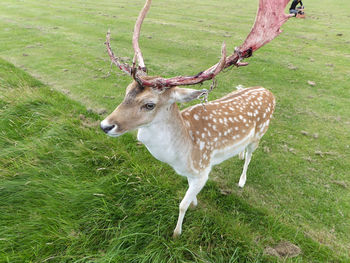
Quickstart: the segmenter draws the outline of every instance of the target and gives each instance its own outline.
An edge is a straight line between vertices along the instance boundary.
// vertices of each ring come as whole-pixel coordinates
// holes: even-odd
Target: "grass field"
[[[207,184],[199,195],[199,207],[186,215],[182,237],[176,241],[170,238],[177,219],[178,205],[186,190],[187,182],[166,165],[155,160],[131,133],[117,139],[107,138],[96,125],[103,117],[93,112],[104,108],[109,112],[122,100],[125,87],[131,79],[111,68],[103,43],[107,29],[111,27],[113,48],[119,56],[132,57],[131,38],[133,25],[143,1],[94,1],[21,1],[3,0],[0,12],[0,178],[0,262],[296,262],[350,262],[350,106],[350,30],[348,26],[350,2],[324,0],[306,3],[307,20],[292,19],[283,27],[284,33],[249,59],[251,65],[221,74],[218,78],[218,87],[211,93],[210,100],[222,96],[239,84],[247,86],[261,85],[272,91],[277,99],[277,108],[269,130],[252,159],[245,188],[241,190],[236,187],[243,163],[235,158],[215,167]],[[143,27],[141,45],[150,74],[168,76],[193,74],[217,62],[223,40],[231,50],[243,41],[253,22],[257,2],[173,1],[155,1]],[[288,259],[269,255],[265,252],[282,242],[289,242],[298,246],[302,252],[296,257]],[[316,86],[309,85],[307,81],[314,81]]]

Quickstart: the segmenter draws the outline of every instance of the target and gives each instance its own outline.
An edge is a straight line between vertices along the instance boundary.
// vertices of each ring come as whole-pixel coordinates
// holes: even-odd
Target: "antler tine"
[[[214,74],[213,78],[214,77],[218,74],[224,69],[226,62],[226,44],[227,43],[223,42],[221,50],[221,58],[219,62],[215,68],[213,75]]]
[[[138,42],[140,34],[141,27],[144,19],[146,15],[150,8],[152,0],[147,0],[144,6],[140,12],[136,22],[135,24],[132,42],[135,54],[134,55],[133,64],[134,68],[136,64],[136,59],[137,59],[139,67],[142,71],[146,72],[146,67],[143,58],[141,50],[139,46],[139,42]]]
[[[111,48],[110,41],[110,31],[109,29],[106,35],[106,42],[105,42],[107,49],[107,51],[109,55],[112,62],[113,63],[120,69],[125,73],[131,76],[136,80],[136,77],[135,79],[137,69],[136,68],[136,59],[138,60],[139,68],[143,73],[138,75],[145,75],[146,71],[146,67],[143,60],[142,53],[140,49],[138,41],[142,24],[145,17],[150,7],[152,1],[151,0],[147,0],[145,5],[139,14],[138,18],[135,24],[133,38],[133,46],[135,54],[134,55],[133,61],[133,65],[131,68],[128,64],[124,63],[121,63],[119,58],[115,57],[115,56]]]
[[[198,75],[187,77],[179,76],[171,78],[163,78],[159,77],[148,80],[141,76],[136,80],[144,86],[147,86],[162,90],[165,88],[169,88],[182,85],[193,85],[198,84],[213,78],[224,69],[233,65],[238,67],[248,65],[248,63],[240,62],[245,58],[250,57],[254,51],[271,41],[282,32],[280,28],[291,16],[284,13],[284,9],[290,0],[259,0],[259,7],[254,25],[251,31],[244,42],[240,47],[235,49],[234,53],[208,69],[197,74]],[[225,61],[224,65],[221,64]]]
[[[113,63],[120,69],[125,73],[131,76],[131,68],[128,64],[124,63],[122,63],[118,60],[120,59],[116,57],[115,56],[111,48],[110,41],[110,31],[109,29],[106,35],[106,40],[105,44],[107,48],[107,51],[109,55],[112,62]]]

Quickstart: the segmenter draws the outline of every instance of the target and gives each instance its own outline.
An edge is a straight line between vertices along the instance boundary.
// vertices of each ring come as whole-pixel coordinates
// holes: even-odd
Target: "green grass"
[[[200,196],[201,203],[198,210],[188,213],[183,236],[178,240],[172,240],[171,235],[177,216],[178,200],[183,194],[187,182],[173,176],[170,168],[160,164],[149,156],[143,147],[138,146],[133,136],[127,135],[117,140],[108,139],[95,128],[87,127],[89,123],[94,123],[98,117],[79,104],[43,85],[22,71],[1,60],[0,64],[1,92],[0,124],[1,130],[0,143],[2,150],[0,156],[1,177],[0,186],[0,225],[0,261],[17,262],[160,262],[234,262],[239,261],[260,262],[277,260],[262,254],[264,248],[285,240],[297,244],[304,252],[292,262],[311,261],[340,261],[346,259],[314,240],[294,225],[285,223],[280,216],[272,215],[268,209],[255,207],[243,198],[244,192],[235,191],[230,195],[222,195],[220,183],[210,181]],[[225,176],[223,171],[218,170],[213,174]],[[261,161],[264,157],[257,153],[256,159]],[[256,172],[258,163],[251,169]],[[222,169],[228,168],[223,164]]]
[[[107,138],[93,124],[101,117],[87,111],[86,107],[113,109],[121,100],[129,78],[115,71],[109,77],[110,63],[103,44],[105,33],[111,27],[113,48],[118,55],[132,57],[131,36],[134,21],[143,2],[101,1],[97,5],[92,1],[16,1],[4,0],[0,12],[0,57],[12,62],[16,67],[1,60],[0,69],[0,262],[157,262],[274,262],[280,259],[263,254],[264,249],[285,240],[298,245],[303,253],[287,262],[350,262],[350,224],[350,133],[350,91],[350,31],[347,18],[350,2],[324,0],[306,3],[308,18],[304,20],[290,20],[284,27],[284,33],[249,59],[252,65],[220,74],[218,88],[211,93],[211,99],[219,97],[234,89],[237,84],[261,85],[271,90],[277,98],[275,117],[261,145],[255,153],[249,168],[247,184],[242,191],[236,187],[243,164],[235,159],[224,162],[213,170],[210,181],[199,195],[199,208],[186,214],[182,238],[171,240],[171,234],[176,222],[179,202],[185,193],[187,182],[173,172],[171,168],[157,161],[129,133],[117,139]],[[220,5],[209,1],[155,1],[143,27],[142,50],[151,74],[170,76],[195,73],[217,62],[223,40],[232,48],[238,46],[248,32],[254,18],[256,3],[234,3],[220,0]],[[69,92],[70,99],[54,90]],[[315,87],[307,85],[308,79],[317,82]],[[296,70],[288,69],[289,64],[297,66]],[[222,190],[229,190],[229,195],[220,194]],[[18,68],[28,71],[35,79]]]

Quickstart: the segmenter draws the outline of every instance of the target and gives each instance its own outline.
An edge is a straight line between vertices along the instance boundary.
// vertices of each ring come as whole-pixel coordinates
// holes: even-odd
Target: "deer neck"
[[[144,127],[139,128],[137,137],[139,141],[141,141],[155,158],[172,166],[178,174],[186,176],[191,172],[189,158],[191,151],[191,141],[180,112],[175,102],[166,108],[161,110],[151,124]]]

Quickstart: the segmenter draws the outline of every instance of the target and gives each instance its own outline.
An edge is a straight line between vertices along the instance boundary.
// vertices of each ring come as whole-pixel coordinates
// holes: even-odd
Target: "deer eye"
[[[148,103],[144,105],[145,109],[149,110],[153,110],[155,108],[156,104],[152,103]]]

